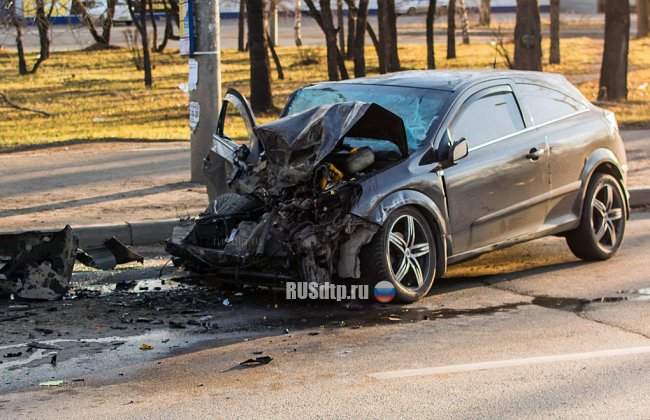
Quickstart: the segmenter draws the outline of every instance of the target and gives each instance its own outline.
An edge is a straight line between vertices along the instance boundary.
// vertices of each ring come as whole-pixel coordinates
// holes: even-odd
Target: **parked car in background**
[[[614,255],[622,244],[629,207],[625,184],[627,168],[625,152],[614,114],[593,105],[562,76],[548,73],[508,71],[415,71],[306,86],[292,94],[279,120],[258,126],[245,98],[230,89],[224,100],[212,149],[204,165],[207,181],[219,182],[224,173],[215,172],[212,163],[224,158],[232,168],[228,180],[234,192],[219,196],[198,218],[182,222],[166,246],[177,264],[193,271],[275,282],[292,279],[321,283],[339,281],[374,284],[386,280],[394,285],[398,300],[412,302],[427,295],[435,279],[444,275],[448,266],[490,251],[548,235],[564,236],[572,252],[583,260],[604,260]],[[228,134],[233,107],[239,111],[248,130],[248,145],[232,142]]]
[[[90,16],[98,21],[102,22],[107,18],[108,6],[108,0],[90,0],[84,2]],[[132,18],[130,14],[126,0],[117,0],[114,12],[113,19],[113,23],[124,23],[128,25],[132,25]]]

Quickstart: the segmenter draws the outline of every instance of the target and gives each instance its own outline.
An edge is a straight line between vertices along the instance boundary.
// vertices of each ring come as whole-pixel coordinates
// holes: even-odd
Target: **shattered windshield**
[[[421,145],[427,137],[428,132],[432,126],[439,118],[449,94],[448,92],[417,88],[410,88],[380,85],[367,85],[342,83],[335,86],[317,87],[307,87],[296,92],[288,106],[286,115],[290,115],[304,111],[321,105],[351,101],[375,103],[389,110],[402,118],[406,129],[409,150],[413,151]]]

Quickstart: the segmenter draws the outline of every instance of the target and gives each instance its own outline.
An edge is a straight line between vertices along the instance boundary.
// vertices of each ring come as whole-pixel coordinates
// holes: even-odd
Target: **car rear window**
[[[287,107],[286,115],[290,115],[323,105],[344,102],[355,101],[369,103],[375,103],[389,110],[403,119],[406,130],[409,151],[415,150],[426,140],[434,124],[438,120],[446,102],[449,96],[449,92],[425,89],[394,86],[343,83],[335,85],[305,88],[296,92]]]
[[[538,125],[574,114],[580,111],[588,108],[585,104],[569,95],[553,89],[533,84],[518,84],[519,95],[523,101],[524,105],[528,111],[534,125]]]

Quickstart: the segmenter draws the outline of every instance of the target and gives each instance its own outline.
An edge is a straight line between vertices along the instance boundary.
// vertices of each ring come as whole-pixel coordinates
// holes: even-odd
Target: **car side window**
[[[518,88],[521,97],[534,125],[538,125],[563,117],[568,116],[582,110],[587,109],[586,105],[566,94],[556,90],[532,84],[518,84]]]
[[[466,139],[470,148],[474,148],[492,140],[509,135],[525,128],[520,110],[512,92],[498,92],[483,94],[479,92],[475,97],[470,99],[464,106],[457,117],[449,128],[450,140],[454,142],[462,138]]]

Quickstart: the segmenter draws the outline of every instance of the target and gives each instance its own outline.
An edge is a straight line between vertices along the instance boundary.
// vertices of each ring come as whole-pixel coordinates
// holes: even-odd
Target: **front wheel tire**
[[[434,236],[428,222],[421,212],[412,207],[404,207],[393,212],[375,235],[371,241],[361,252],[361,264],[362,276],[366,279],[374,298],[381,301],[375,293],[375,286],[383,282],[389,282],[394,287],[396,300],[403,302],[414,302],[425,296],[432,287],[436,272],[436,245]]]
[[[627,217],[624,193],[618,181],[611,174],[597,173],[592,179],[586,193],[580,224],[578,228],[566,234],[566,242],[574,255],[581,259],[589,261],[599,261],[611,258],[619,249],[623,240]]]

